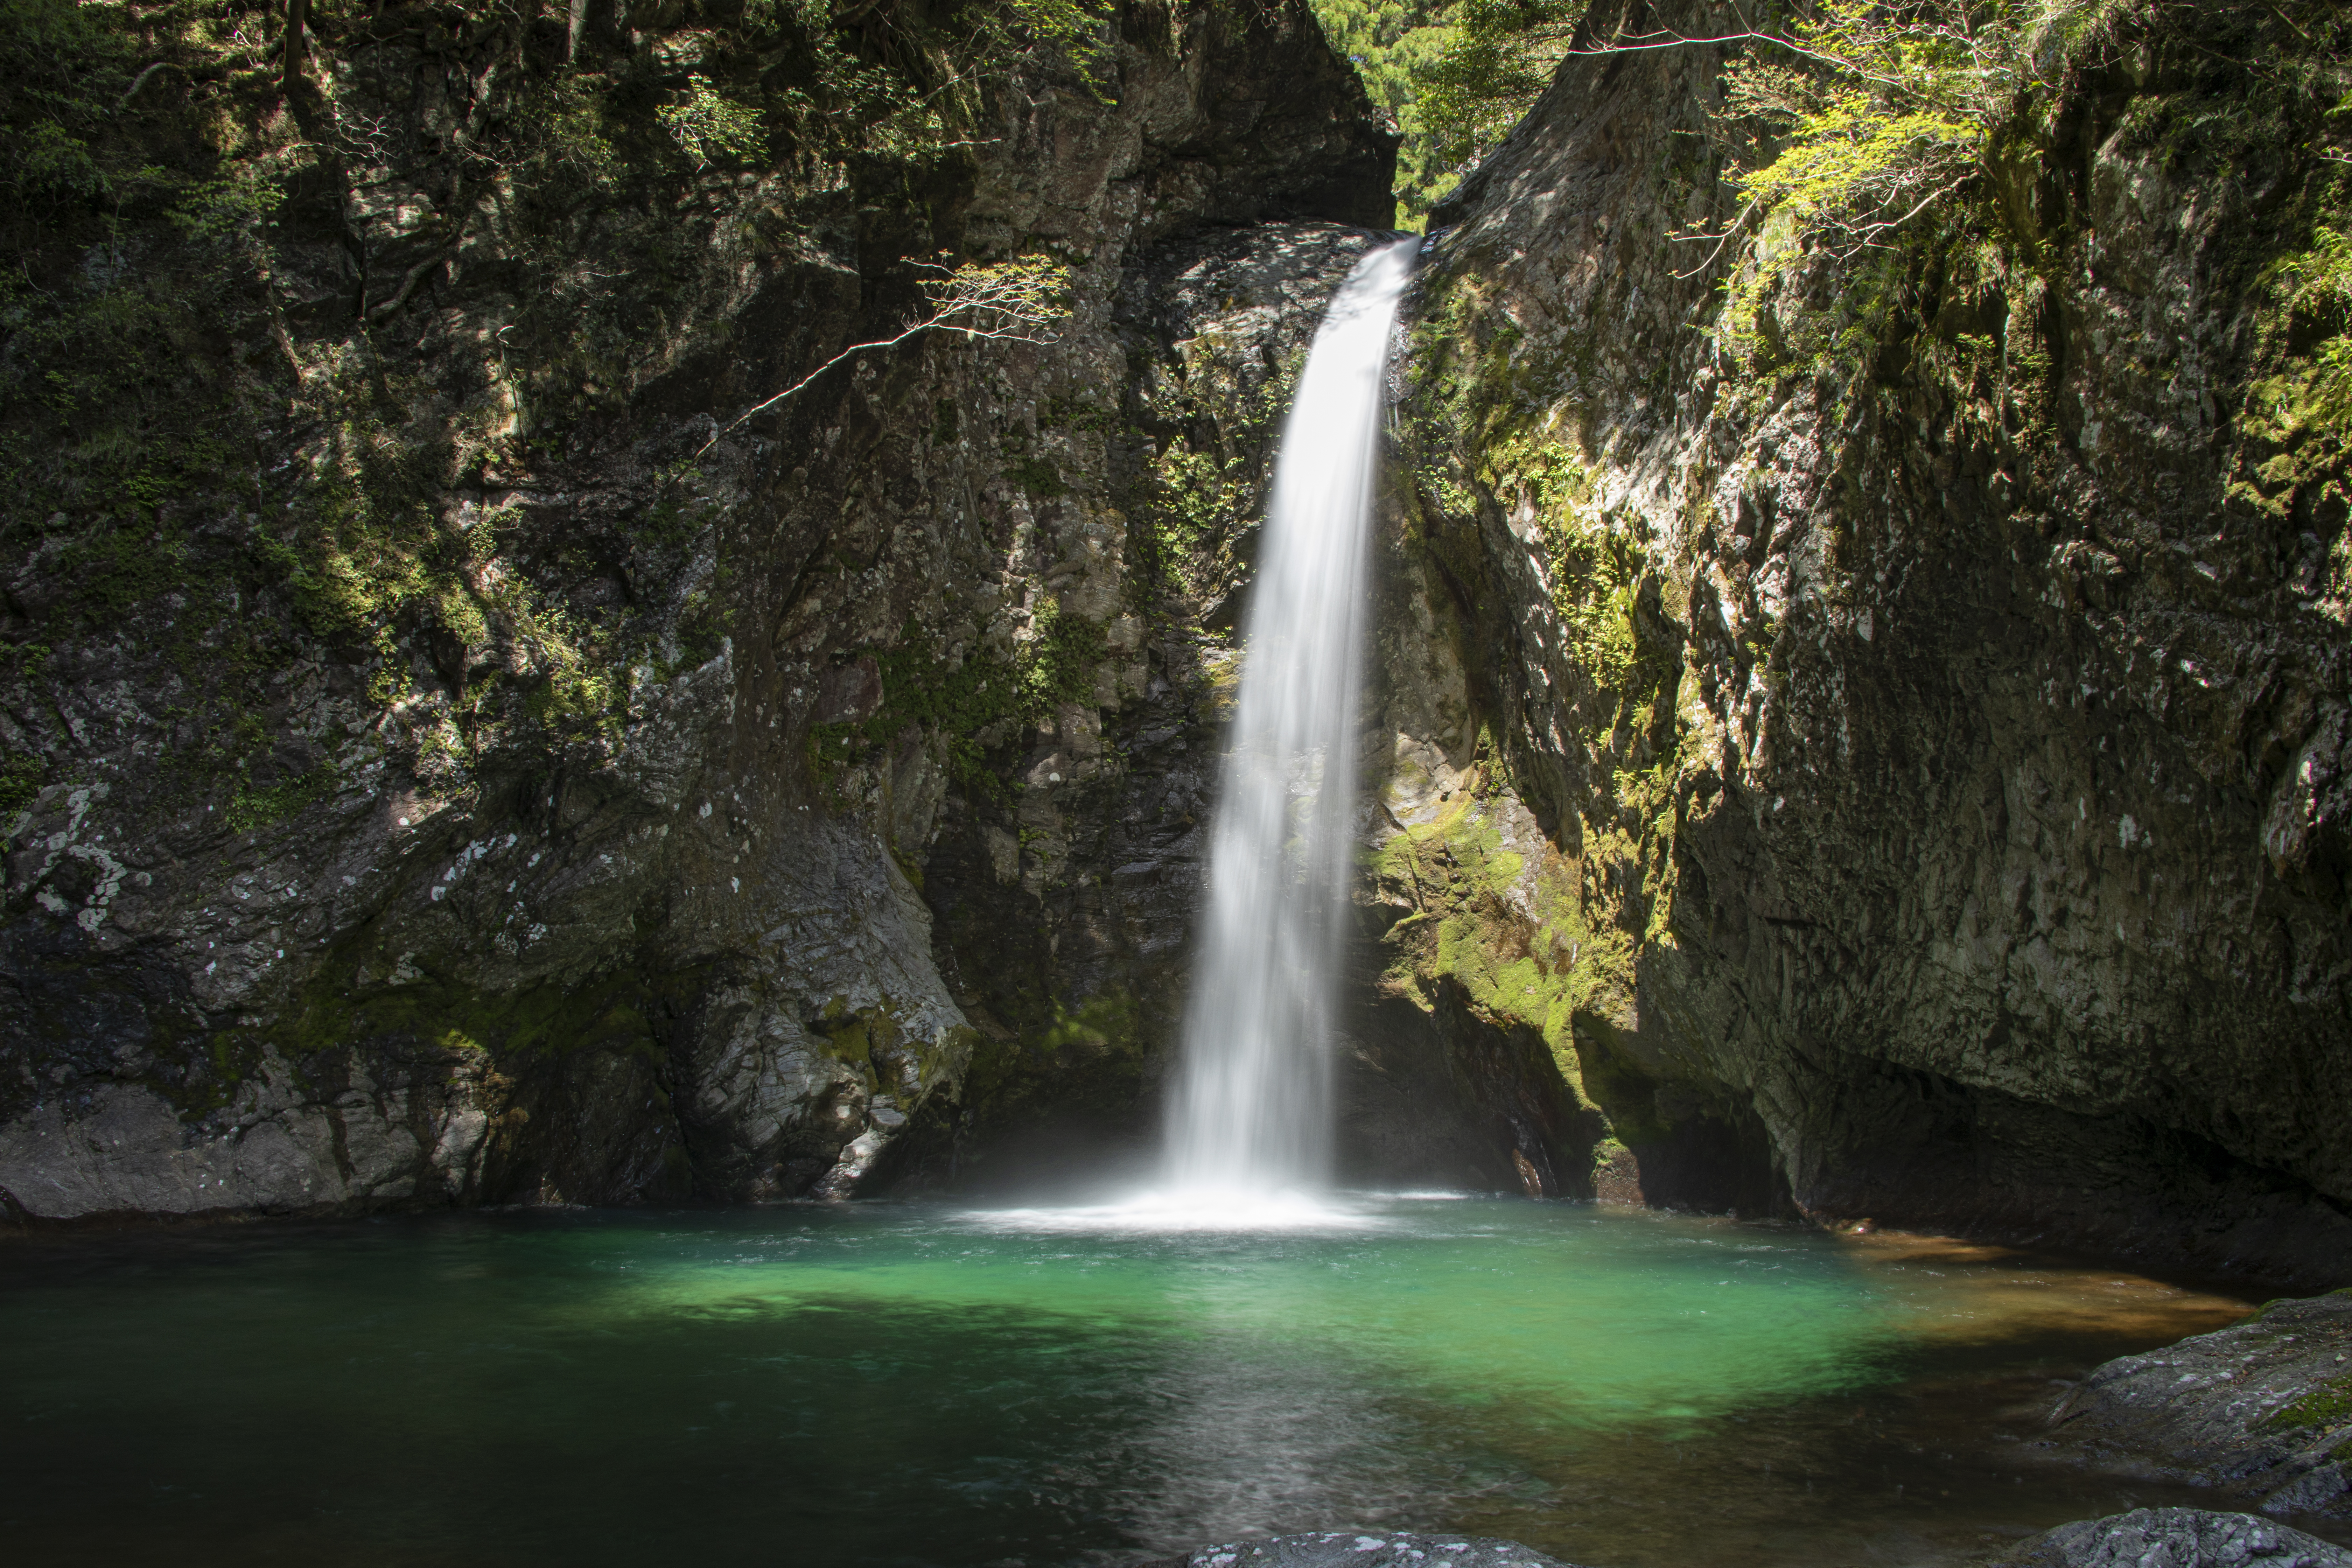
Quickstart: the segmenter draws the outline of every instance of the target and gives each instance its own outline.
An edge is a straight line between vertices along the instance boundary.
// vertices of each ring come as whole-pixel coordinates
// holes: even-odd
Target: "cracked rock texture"
[[[275,173],[194,208],[130,207],[123,234],[37,258],[57,308],[140,323],[148,426],[74,437],[101,454],[173,438],[217,472],[183,485],[154,466],[10,507],[0,637],[0,790],[11,791],[0,935],[0,1191],[17,1217],[847,1194],[898,1184],[1004,1185],[1144,1156],[1180,1002],[1216,752],[1276,432],[1320,303],[1388,220],[1391,140],[1300,5],[1120,9],[1095,67],[1032,58],[988,91],[985,137],[900,162],[786,146],[720,166],[671,133],[697,80],[787,117],[809,56],[656,5],[592,1],[580,15],[415,5],[320,21],[312,73],[285,94],[228,57],[161,75],[115,119],[163,159],[231,124]],[[1759,295],[1752,342],[1715,329],[1754,245],[1698,256],[1673,237],[1737,214],[1710,132],[1724,54],[1714,46],[1572,58],[1527,121],[1438,213],[1397,374],[1397,458],[1381,520],[1340,1139],[1349,1176],[1939,1228],[2334,1285],[2352,1277],[2345,458],[2275,401],[2287,331],[2267,270],[2311,236],[2341,128],[2294,121],[2259,159],[2200,140],[2263,89],[2232,61],[2298,46],[2265,6],[2223,5],[2198,47],[2130,33],[2013,128],[1961,226],[1869,265],[1798,254]],[[736,416],[919,309],[921,263],[939,255],[1066,262],[1074,310],[1051,343],[922,338],[852,358],[746,424]],[[1598,0],[1586,29],[1717,36],[1741,24],[1702,0]]]
[[[2097,1520],[2071,1522],[2035,1538],[2001,1560],[2000,1568],[2340,1568],[2352,1563],[2352,1553],[2313,1536],[2253,1516],[2178,1508],[2138,1510]]]
[[[1157,1086],[1176,1042],[1218,763],[1218,734],[1240,669],[1235,634],[1287,395],[1326,300],[1377,236],[1328,224],[1275,223],[1176,237],[1143,253],[1116,310],[1129,372],[1123,397],[1066,435],[1068,505],[1125,519],[1129,552],[1102,560],[1103,601],[1137,604],[1132,644],[1114,643],[1134,674],[1099,708],[1068,710],[1023,740],[1017,795],[951,790],[924,872],[946,965],[982,1037],[955,1093],[931,1099],[877,1177],[981,1190],[1140,1174],[1156,1150]],[[1526,1184],[1517,1149],[1542,1147],[1524,1128],[1565,1112],[1558,1075],[1539,1047],[1465,1017],[1456,1037],[1379,998],[1369,973],[1349,986],[1373,1005],[1353,1010],[1339,1042],[1344,1176],[1517,1189]],[[1381,781],[1365,824],[1435,816],[1474,746],[1461,671],[1449,645],[1414,633],[1420,605],[1401,552],[1387,552],[1379,642],[1366,733],[1370,778]]]
[[[280,205],[210,251],[152,211],[129,237],[168,289],[212,290],[184,395],[253,450],[236,484],[127,510],[96,494],[36,520],[6,568],[8,767],[38,782],[9,826],[0,957],[0,1198],[16,1218],[344,1210],[397,1205],[845,1195],[877,1179],[894,1142],[1008,1046],[1066,1063],[1132,1050],[1144,993],[1164,1003],[1188,904],[1186,842],[1206,786],[1191,752],[1216,711],[1213,647],[1182,622],[1244,574],[1252,451],[1211,450],[1203,499],[1164,548],[1120,500],[1156,484],[1153,442],[1127,421],[1215,361],[1274,394],[1324,291],[1388,213],[1391,139],[1301,5],[1129,9],[1082,79],[1049,58],[992,86],[977,144],[912,165],[803,155],[721,171],[685,155],[654,111],[699,79],[743,100],[791,88],[806,61],[658,6],[593,2],[568,39],[561,13],[399,7],[371,18],[315,16],[311,71],[290,92],[193,57],[121,119],[166,154],[213,133],[282,141]],[[983,258],[1049,252],[1072,267],[1074,312],[1050,344],[928,338],[855,359],[740,429],[725,421],[917,308],[912,263],[941,251]],[[1164,559],[1177,612],[1137,585],[1135,563]],[[1171,408],[1167,430],[1215,448],[1214,421]],[[55,258],[59,279],[100,277],[79,253]]]
[[[1572,58],[1512,138],[1440,210],[1408,368],[1398,534],[1424,619],[1465,675],[1479,823],[1421,824],[1412,865],[1389,853],[1365,901],[1390,992],[1542,1043],[1572,1100],[1520,1150],[1559,1189],[2063,1243],[2326,1284],[2352,1278],[2352,957],[2337,752],[2347,709],[2346,608],[2327,565],[2346,524],[2343,451],[2273,415],[2280,309],[2260,269],[2305,238],[2330,174],[2315,150],[2239,163],[2195,142],[2189,119],[2260,86],[2180,40],[2127,34],[2017,136],[1966,239],[1923,241],[1864,276],[1823,255],[1799,256],[1763,292],[1753,342],[1717,335],[1720,274],[1755,263],[1731,245],[1709,268],[1670,236],[1738,213],[1706,134],[1723,57],[1708,47]],[[1603,0],[1587,31],[1717,36],[1744,25],[1721,5]],[[2295,41],[2256,6],[2215,24],[2239,58]]]
[[[2062,1403],[2052,1420],[2060,1436],[2088,1458],[2160,1477],[2228,1489],[2246,1497],[2268,1515],[2352,1516],[2352,1293],[2339,1290],[2323,1297],[2274,1302],[2241,1324],[2100,1366]]]

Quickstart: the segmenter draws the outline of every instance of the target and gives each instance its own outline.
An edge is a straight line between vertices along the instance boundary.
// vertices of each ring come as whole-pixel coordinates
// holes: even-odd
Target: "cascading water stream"
[[[1382,435],[1387,348],[1417,243],[1409,239],[1367,253],[1336,293],[1316,334],[1283,433],[1244,630],[1244,667],[1213,830],[1204,947],[1185,1022],[1166,1152],[1165,1184],[1180,1200],[1223,1197],[1261,1200],[1312,1192],[1328,1177],[1331,1118],[1328,1014],[1336,941],[1349,879],[1366,548]]]

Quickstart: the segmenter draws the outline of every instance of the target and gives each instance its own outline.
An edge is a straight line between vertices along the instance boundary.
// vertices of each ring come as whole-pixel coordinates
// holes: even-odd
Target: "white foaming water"
[[[1162,1189],[1142,1205],[1239,1228],[1297,1219],[1328,1179],[1331,1110],[1327,1031],[1332,960],[1349,867],[1366,546],[1381,444],[1388,345],[1417,241],[1406,240],[1367,253],[1335,295],[1314,338],[1283,434],[1244,630],[1245,662],[1213,836],[1208,915],[1171,1108]]]
[[[1378,1202],[1331,1203],[1305,1193],[1291,1192],[1254,1198],[1232,1194],[1206,1194],[1193,1191],[1151,1192],[1123,1201],[1093,1205],[964,1210],[961,1220],[983,1229],[1006,1232],[1148,1236],[1283,1232],[1318,1234],[1389,1229],[1395,1221]]]

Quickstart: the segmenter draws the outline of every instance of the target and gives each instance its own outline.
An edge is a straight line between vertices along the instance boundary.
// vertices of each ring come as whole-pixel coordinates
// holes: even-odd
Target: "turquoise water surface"
[[[2074,1472],[2021,1470],[1999,1441],[2054,1373],[2226,1321],[2242,1307],[2116,1274],[1958,1249],[1861,1244],[1815,1232],[1503,1199],[1365,1198],[1331,1215],[1253,1234],[1161,1229],[1115,1212],[987,1212],[915,1203],[723,1211],[477,1215],[18,1243],[0,1254],[0,1524],[26,1561],[522,1564],[1121,1564],[1230,1534],[1349,1526],[1486,1530],[1596,1564],[1952,1561],[1981,1540],[2077,1515],[2109,1494]]]

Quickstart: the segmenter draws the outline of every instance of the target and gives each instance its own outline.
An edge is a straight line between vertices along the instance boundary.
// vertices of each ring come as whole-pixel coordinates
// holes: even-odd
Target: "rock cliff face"
[[[1390,140],[1300,5],[1124,8],[1089,56],[1011,55],[956,137],[882,97],[857,148],[824,142],[808,104],[929,45],[873,35],[836,70],[770,8],[595,3],[571,14],[396,5],[319,39],[290,86],[234,36],[157,32],[79,70],[121,106],[89,142],[116,218],[68,163],[18,222],[47,314],[9,295],[0,797],[10,801],[0,1012],[0,1192],[19,1217],[851,1193],[896,1184],[996,1185],[1141,1152],[1180,1005],[1217,739],[1277,422],[1321,302],[1389,217]],[[2117,23],[2002,140],[1989,192],[1941,232],[1867,264],[1796,254],[1761,292],[1753,342],[1721,331],[1721,283],[1785,240],[1675,241],[1737,211],[1716,152],[1720,47],[1580,56],[1438,219],[1399,377],[1398,462],[1383,517],[1344,1088],[1350,1174],[1967,1230],[2329,1282],[2352,1276],[2347,1025],[2345,432],[2297,403],[2316,328],[2281,303],[2280,265],[2331,218],[2341,126],[2235,61],[2302,56],[2290,20],[2229,5],[2197,47]],[[918,310],[920,261],[940,255],[1066,262],[1074,310],[1050,344],[921,338],[854,357],[740,427],[735,416]],[[1731,31],[1723,7],[1601,0],[1586,34]]]
[[[1419,868],[1382,864],[1369,911],[1414,910],[1385,936],[1392,987],[1438,989],[1493,1025],[1542,1033],[1581,1108],[1604,1115],[1612,1142],[1554,1148],[1552,1158],[1612,1190],[2100,1247],[2319,1280],[2352,1274],[2352,1116],[2339,740],[2347,710],[2341,552],[2347,486],[2341,437],[2288,409],[2296,348],[2267,268],[2306,245],[2333,198],[2326,132],[2229,61],[2294,43],[2275,20],[2231,10],[2202,46],[2119,30],[2003,145],[1986,216],[1882,261],[1805,256],[1766,289],[1753,346],[1720,335],[1717,279],[1756,258],[1670,240],[1738,212],[1706,149],[1723,57],[1703,46],[1572,59],[1508,144],[1444,207],[1413,361],[1403,533],[1431,618],[1451,627],[1484,745],[1464,826],[1429,825]],[[1599,4],[1587,35],[1737,32],[1722,7]],[[2192,128],[2224,103],[2273,158]],[[1417,894],[1441,844],[1453,879],[1450,911]]]
[[[773,9],[598,4],[569,13],[399,5],[319,36],[286,86],[234,37],[163,31],[138,40],[176,68],[131,83],[119,122],[89,132],[91,167],[177,161],[178,205],[151,201],[101,245],[75,245],[77,212],[31,214],[63,325],[46,334],[12,303],[12,455],[66,443],[10,502],[7,916],[0,933],[0,1194],[18,1217],[850,1192],[928,1100],[1020,1076],[997,1057],[1044,1052],[1126,1095],[1181,933],[1183,842],[1203,806],[1190,754],[1216,711],[1216,646],[1185,629],[1242,574],[1249,491],[1286,365],[1361,231],[1387,221],[1392,143],[1301,5],[1128,9],[1078,65],[1034,50],[989,88],[973,137],[898,157],[885,136],[834,156],[805,121],[812,95],[872,80],[900,39],[823,78],[809,39],[761,32]],[[1075,311],[1050,345],[926,338],[854,359],[711,446],[725,419],[912,314],[917,261],[940,251],[984,258],[1046,251],[1073,268]],[[95,346],[143,359],[107,396],[105,428],[50,432],[27,389]],[[138,58],[61,9],[58,37],[88,82]],[[89,455],[108,441],[153,479],[144,489]],[[1201,407],[1213,381],[1256,422]]]

